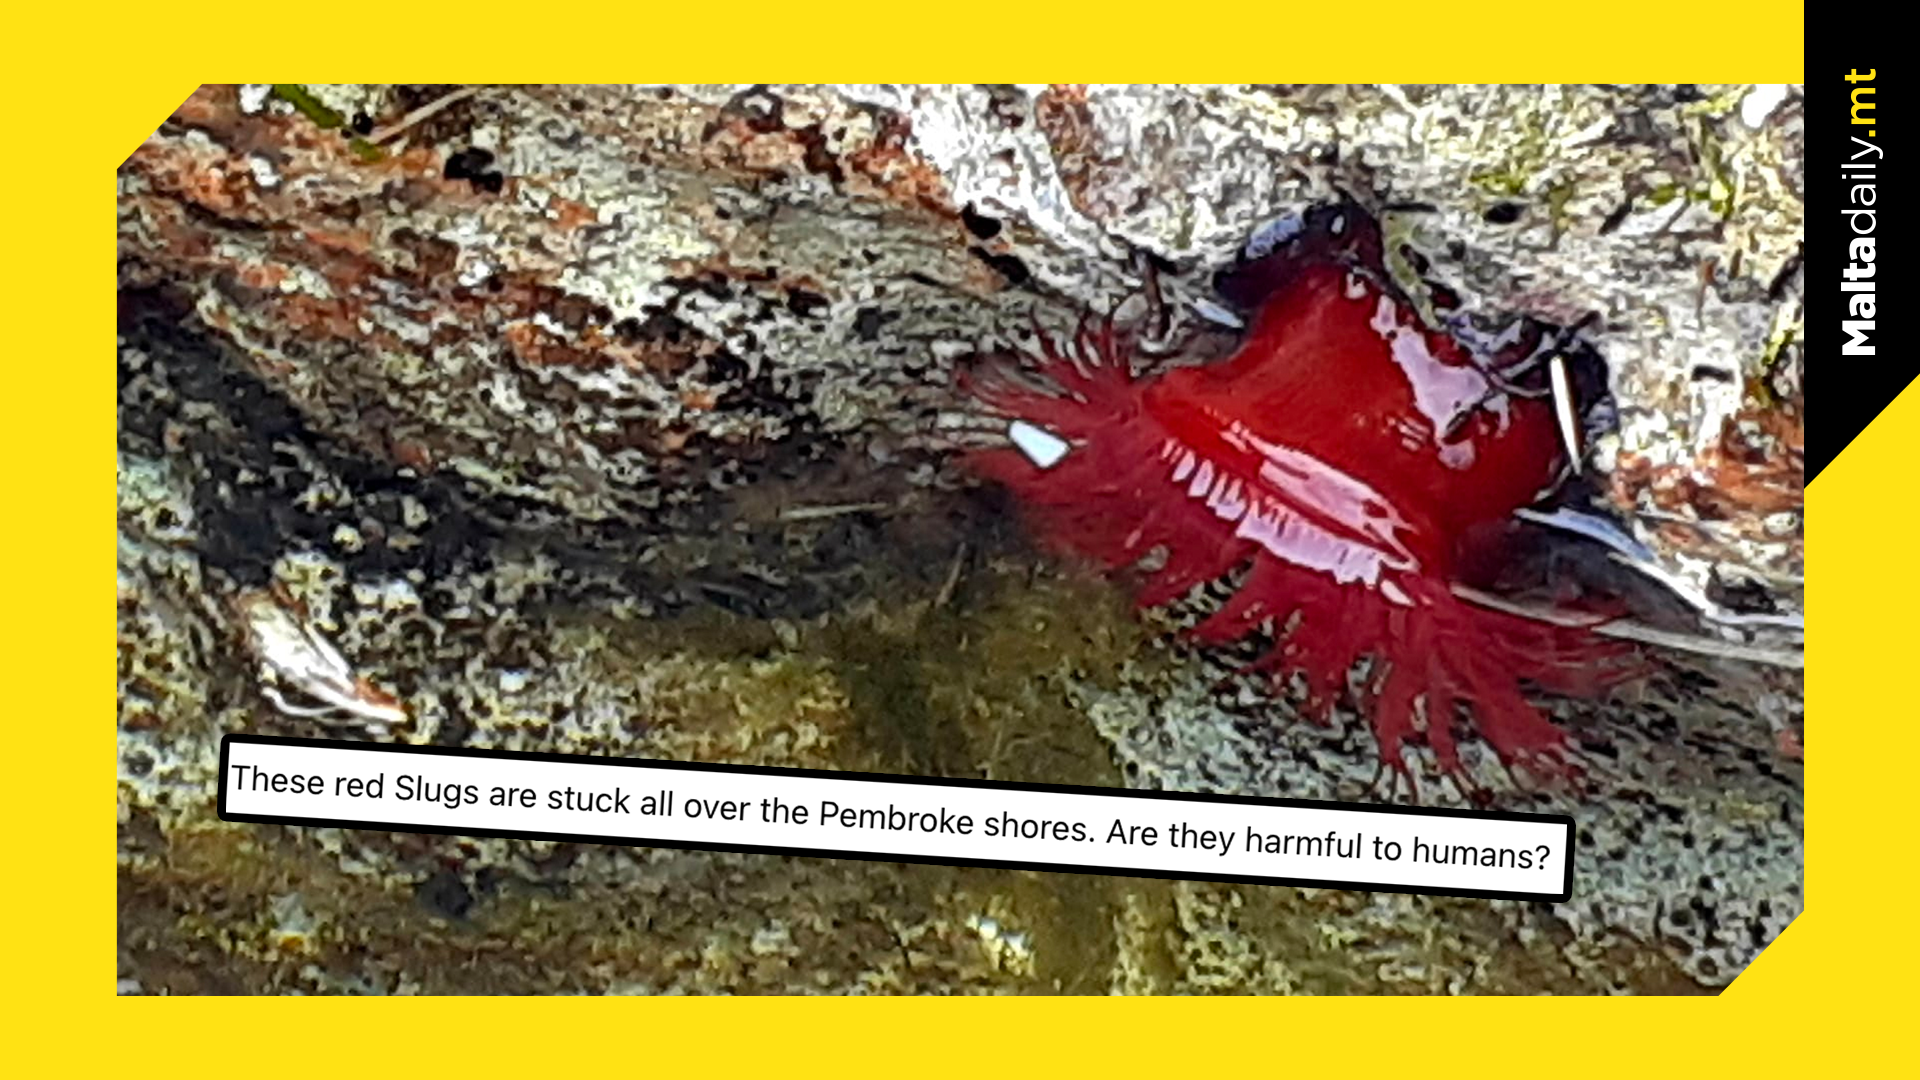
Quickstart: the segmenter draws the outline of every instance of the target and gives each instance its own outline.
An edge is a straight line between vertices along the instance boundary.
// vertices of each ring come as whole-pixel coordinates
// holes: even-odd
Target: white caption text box
[[[218,812],[227,820],[1010,867],[1491,897],[1564,900],[1570,895],[1573,825],[1566,816],[1291,801],[624,759],[230,735],[223,740]]]

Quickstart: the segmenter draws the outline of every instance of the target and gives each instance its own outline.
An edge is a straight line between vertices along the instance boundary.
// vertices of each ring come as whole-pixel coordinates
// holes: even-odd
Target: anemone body
[[[973,391],[998,413],[1042,426],[1070,442],[1073,451],[1047,469],[1011,449],[974,455],[976,469],[1010,488],[1049,544],[1118,572],[1164,552],[1140,578],[1140,604],[1163,605],[1239,567],[1249,568],[1235,594],[1189,632],[1205,643],[1234,641],[1266,623],[1276,642],[1255,667],[1305,678],[1309,714],[1323,720],[1361,657],[1375,660],[1361,700],[1385,762],[1404,773],[1408,740],[1423,736],[1445,771],[1460,771],[1456,722],[1471,722],[1503,762],[1558,772],[1565,764],[1566,738],[1522,695],[1522,681],[1559,692],[1590,693],[1608,680],[1597,675],[1617,649],[1576,628],[1536,622],[1464,602],[1452,590],[1467,569],[1497,564],[1510,515],[1552,487],[1565,465],[1552,402],[1504,391],[1487,366],[1447,335],[1428,328],[1375,277],[1331,258],[1292,267],[1259,309],[1238,351],[1228,360],[1138,379],[1111,329],[1044,346],[1040,387],[992,378]]]

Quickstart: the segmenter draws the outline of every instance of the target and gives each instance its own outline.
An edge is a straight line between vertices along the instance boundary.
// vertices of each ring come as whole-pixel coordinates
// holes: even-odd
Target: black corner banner
[[[1892,270],[1905,255],[1897,236],[1904,206],[1890,180],[1903,170],[1895,136],[1901,95],[1886,86],[1897,77],[1885,48],[1869,49],[1843,33],[1836,14],[1810,11],[1806,21],[1805,150],[1806,239],[1804,260],[1805,364],[1823,389],[1819,413],[1809,427],[1805,451],[1805,479],[1810,481],[1897,397],[1920,370],[1920,354],[1896,334],[1897,290]]]

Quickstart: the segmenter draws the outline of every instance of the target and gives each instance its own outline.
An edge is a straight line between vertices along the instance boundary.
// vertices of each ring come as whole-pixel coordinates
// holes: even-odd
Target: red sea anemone
[[[1227,360],[1136,377],[1125,341],[1109,325],[1063,344],[1042,340],[1041,386],[1024,385],[1002,370],[966,380],[971,393],[1007,419],[1018,448],[978,452],[970,460],[980,473],[1007,486],[1051,544],[1116,570],[1149,561],[1138,599],[1142,606],[1163,605],[1242,566],[1248,571],[1231,599],[1190,631],[1204,643],[1232,642],[1268,624],[1275,644],[1254,667],[1305,677],[1311,714],[1324,720],[1361,657],[1374,660],[1360,698],[1385,763],[1412,779],[1402,750],[1421,734],[1448,775],[1461,773],[1455,724],[1469,720],[1505,764],[1551,773],[1566,767],[1566,737],[1521,694],[1522,682],[1556,692],[1589,693],[1608,682],[1622,649],[1574,627],[1531,620],[1463,601],[1453,588],[1498,565],[1512,513],[1550,492],[1566,470],[1561,426],[1551,394],[1514,384],[1518,370],[1544,388],[1539,332],[1488,357],[1425,324],[1380,266],[1378,227],[1356,208],[1345,206],[1311,216],[1306,228],[1226,282],[1257,310],[1238,351]]]

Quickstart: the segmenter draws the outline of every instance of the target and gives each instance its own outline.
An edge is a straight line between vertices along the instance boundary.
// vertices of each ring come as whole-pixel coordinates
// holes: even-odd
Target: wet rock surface
[[[460,745],[1324,798],[1383,798],[1365,726],[1294,723],[1284,693],[1228,677],[1235,656],[1179,643],[1179,611],[1138,619],[1120,589],[1035,554],[1003,501],[951,467],[972,422],[951,385],[956,362],[1125,301],[1169,341],[1203,353],[1231,336],[1201,315],[1213,276],[1265,224],[1343,191],[1365,199],[1477,309],[1580,322],[1609,364],[1618,424],[1593,447],[1591,503],[1650,546],[1671,574],[1755,609],[1797,611],[1800,562],[1797,99],[1752,118],[1748,88],[990,88],[202,88],[121,169],[120,638],[121,987],[128,992],[1671,992],[1724,985],[1799,910],[1801,872],[1797,673],[1674,656],[1643,689],[1607,704],[1553,702],[1590,765],[1579,789],[1531,792],[1480,766],[1498,805],[1575,813],[1581,837],[1573,902],[1550,905],[226,824],[212,810],[217,738],[228,731],[368,737],[365,727],[285,716],[262,694],[233,597],[273,585],[412,718],[397,738]],[[1460,801],[1424,764],[1423,801]]]

